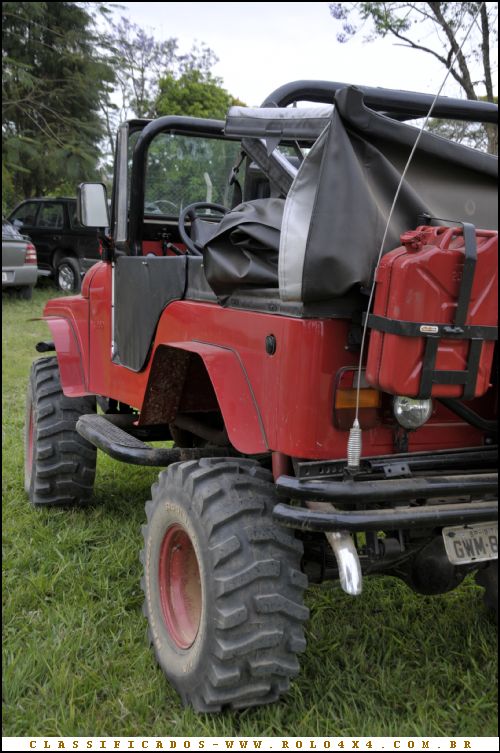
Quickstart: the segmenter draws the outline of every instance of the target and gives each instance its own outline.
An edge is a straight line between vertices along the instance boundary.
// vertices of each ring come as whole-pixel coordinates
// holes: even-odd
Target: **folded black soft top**
[[[307,110],[266,109],[248,110],[241,108],[229,112],[228,129],[232,134],[239,133],[248,140],[252,136],[273,146],[281,139],[316,137],[316,141],[299,168],[286,198],[281,227],[278,263],[279,289],[282,300],[308,303],[326,300],[343,295],[357,287],[370,285],[388,216],[402,173],[419,132],[417,128],[390,118],[366,106],[363,92],[355,87],[346,87],[336,93],[333,107]],[[498,173],[497,158],[427,132],[422,135],[399,195],[387,237],[384,252],[396,247],[401,233],[416,226],[422,213],[454,222],[468,221],[483,229],[498,229],[497,179]],[[226,260],[220,281],[226,290],[231,286],[231,272]],[[234,284],[240,286],[242,282],[242,265],[235,265]],[[211,276],[217,285],[217,264],[211,266]],[[217,244],[215,236],[210,248],[215,249]],[[232,221],[226,216],[225,224]]]

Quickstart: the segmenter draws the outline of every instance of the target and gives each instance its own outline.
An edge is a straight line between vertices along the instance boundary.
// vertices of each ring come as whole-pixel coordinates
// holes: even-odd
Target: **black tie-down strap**
[[[461,285],[453,324],[404,321],[373,314],[368,315],[368,326],[383,333],[409,337],[422,337],[426,339],[420,387],[418,398],[430,398],[433,384],[464,385],[462,399],[470,399],[474,398],[481,357],[483,341],[494,341],[498,339],[498,327],[478,325],[465,325],[470,302],[477,257],[476,230],[472,223],[460,223],[463,227],[465,254]],[[466,370],[436,370],[436,359],[441,339],[469,340],[469,348]],[[366,320],[366,313],[362,319]]]
[[[475,391],[483,342],[488,341],[494,341],[498,339],[498,328],[493,326],[471,325],[458,326],[449,324],[423,323],[392,319],[386,317],[370,314],[368,318],[368,327],[383,333],[407,337],[426,337],[426,345],[424,353],[422,374],[418,398],[430,398],[433,384],[464,385],[463,399],[473,399]],[[435,366],[439,345],[442,339],[470,340],[466,371],[453,370],[437,370]]]

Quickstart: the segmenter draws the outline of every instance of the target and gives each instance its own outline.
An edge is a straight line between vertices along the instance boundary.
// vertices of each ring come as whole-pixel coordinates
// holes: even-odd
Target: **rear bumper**
[[[275,505],[272,516],[283,525],[303,530],[328,532],[333,531],[350,531],[354,532],[402,529],[414,529],[437,528],[445,526],[494,521],[498,519],[498,500],[439,505],[426,505],[415,507],[406,506],[386,509],[335,511],[315,511],[283,504]]]
[[[370,459],[365,460],[360,473],[354,477],[344,472],[344,464],[337,461],[329,463],[299,462],[296,466],[297,476],[282,475],[276,481],[276,488],[281,497],[296,501],[315,502],[315,509],[287,504],[277,504],[273,512],[274,518],[284,525],[312,531],[357,531],[428,528],[498,520],[498,500],[497,447],[490,447],[430,454],[422,453]],[[323,510],[318,502],[326,503]]]
[[[8,287],[35,286],[38,278],[38,269],[36,265],[23,265],[25,266],[13,267],[2,267],[2,287]]]
[[[289,476],[281,476],[276,480],[277,491],[283,496],[290,498],[359,505],[380,504],[396,504],[414,499],[423,500],[439,498],[462,497],[468,495],[477,497],[497,493],[498,476],[494,473],[478,473],[466,475],[434,476],[376,480],[364,480],[358,481],[351,479],[343,481],[305,481]]]

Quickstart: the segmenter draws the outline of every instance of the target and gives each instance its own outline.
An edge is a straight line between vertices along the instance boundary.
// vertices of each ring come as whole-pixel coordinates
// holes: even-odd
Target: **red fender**
[[[200,356],[203,361],[216,395],[230,441],[237,450],[245,454],[255,454],[267,452],[269,448],[261,415],[249,380],[239,355],[231,349],[195,341],[169,342],[168,347],[195,353]]]
[[[60,379],[64,394],[68,397],[75,397],[89,394],[87,387],[81,349],[77,334],[71,322],[64,318],[49,316],[44,318],[50,330],[56,349],[60,373]]]

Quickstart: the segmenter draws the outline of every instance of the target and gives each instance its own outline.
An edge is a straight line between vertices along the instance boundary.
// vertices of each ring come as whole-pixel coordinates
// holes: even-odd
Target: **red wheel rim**
[[[187,649],[194,643],[200,626],[202,607],[202,591],[197,556],[190,538],[184,528],[176,523],[167,530],[163,539],[160,552],[159,569],[160,600],[165,623],[172,639],[179,648]]]
[[[29,419],[27,441],[26,455],[25,462],[25,473],[27,478],[30,479],[31,477],[33,458],[33,407],[31,406],[29,415]]]

